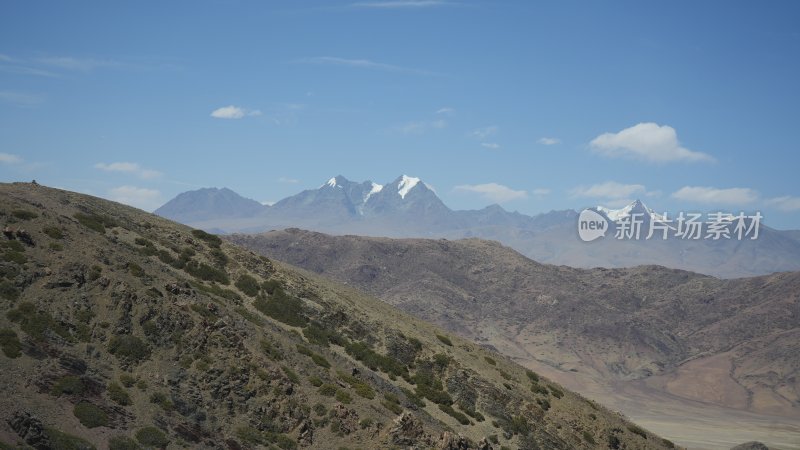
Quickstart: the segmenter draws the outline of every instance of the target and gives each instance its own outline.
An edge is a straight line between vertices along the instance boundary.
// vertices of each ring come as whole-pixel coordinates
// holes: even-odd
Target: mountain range
[[[475,237],[498,241],[539,262],[585,268],[598,267],[629,267],[645,264],[654,264],[726,278],[760,275],[784,271],[800,270],[800,232],[776,230],[759,223],[757,239],[688,239],[675,236],[674,226],[667,239],[614,239],[615,221],[641,215],[646,229],[648,222],[666,219],[638,200],[618,210],[597,206],[592,209],[611,223],[606,237],[592,242],[584,242],[577,236],[579,211],[565,209],[531,216],[507,211],[497,204],[478,210],[450,210],[428,185],[420,179],[403,175],[389,183],[353,182],[340,175],[332,178],[318,188],[303,191],[269,206],[242,197],[227,189],[203,189],[182,193],[155,211],[159,215],[191,226],[218,233],[251,233],[289,228],[299,228],[334,234],[352,234],[368,236],[443,238],[455,239]]]
[[[676,445],[498,354],[402,312],[373,297],[301,269],[279,263],[211,235],[117,203],[30,183],[0,184],[0,218],[4,227],[0,244],[0,448],[71,449],[258,449],[427,448],[443,450],[536,449],[671,449]]]
[[[659,266],[643,266],[627,269],[580,269],[538,263],[499,243],[472,238],[461,240],[399,239],[331,235],[295,229],[251,235],[232,234],[227,239],[269,257],[287,262],[366,291],[405,311],[499,352],[584,394],[620,410],[653,429],[668,435],[680,429],[681,441],[693,448],[730,448],[733,444],[756,437],[776,448],[793,448],[800,443],[790,436],[800,436],[800,352],[800,272],[727,280]],[[775,431],[783,425],[787,433]]]

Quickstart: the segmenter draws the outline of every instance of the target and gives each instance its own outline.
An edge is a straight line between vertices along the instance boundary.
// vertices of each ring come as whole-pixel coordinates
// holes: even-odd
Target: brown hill
[[[0,287],[0,449],[28,445],[38,449],[131,448],[449,448],[671,448],[672,444],[492,352],[449,334],[368,296],[303,271],[278,264],[209,235],[121,205],[78,194],[27,184],[0,185],[0,217],[4,224]]]
[[[643,266],[630,269],[583,269],[539,264],[495,242],[472,239],[453,241],[441,240],[368,238],[352,236],[336,237],[293,229],[254,235],[232,235],[231,240],[261,253],[353,285],[415,315],[517,359],[522,364],[545,372],[573,388],[607,401],[634,416],[659,401],[691,400],[693,405],[708,412],[708,407],[757,413],[757,417],[780,416],[779,422],[795,423],[800,416],[800,313],[800,273],[787,273],[743,279],[725,280],[657,266]],[[632,402],[623,401],[628,395],[640,397]]]

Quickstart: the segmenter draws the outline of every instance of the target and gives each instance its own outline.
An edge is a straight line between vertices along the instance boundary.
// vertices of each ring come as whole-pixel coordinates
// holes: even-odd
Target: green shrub
[[[49,427],[46,427],[43,432],[48,439],[51,447],[55,450],[93,450],[96,448],[90,443],[83,439],[60,431]]]
[[[255,297],[259,293],[260,287],[258,281],[253,277],[249,275],[245,274],[239,277],[235,284],[235,286],[245,294],[251,297]]]
[[[128,388],[133,387],[136,382],[136,377],[126,373],[124,373],[119,376],[120,384],[121,382],[124,387]]]
[[[211,247],[218,248],[222,243],[221,239],[217,236],[198,229],[194,229],[196,230],[192,230],[192,235],[199,239],[203,240],[205,242]]]
[[[6,261],[21,265],[27,262],[26,256],[22,253],[17,251],[9,250],[4,253],[3,258]]]
[[[331,397],[335,395],[336,394],[338,390],[336,386],[328,383],[326,383],[319,387],[318,392],[322,395]]]
[[[532,382],[537,383],[539,382],[539,375],[534,372],[530,370],[526,370],[526,374],[527,376]]]
[[[19,209],[17,209],[12,211],[12,215],[18,219],[23,220],[31,220],[36,218],[39,217],[38,214],[30,211]]]
[[[365,429],[371,427],[375,421],[371,418],[363,418],[359,423],[359,425],[361,429]]]
[[[244,307],[239,306],[234,308],[235,311],[244,318],[255,325],[262,326],[264,325],[264,320],[260,317],[252,312],[248,310]]]
[[[53,226],[43,227],[43,231],[45,234],[53,239],[59,239],[59,240],[64,238],[64,235],[62,229],[58,227]]]
[[[494,366],[496,366],[496,361],[492,358],[488,356],[484,356],[485,361],[491,365]]]
[[[108,426],[108,416],[104,411],[95,405],[86,401],[82,401],[74,406],[73,413],[86,428],[95,428],[101,426]]]
[[[354,358],[373,370],[380,370],[388,374],[396,376],[407,376],[409,370],[405,366],[395,359],[389,356],[382,355],[374,351],[365,344],[361,342],[354,342],[345,344],[345,351]]]
[[[549,386],[550,391],[554,397],[558,399],[563,398],[564,394],[562,390],[554,386]]]
[[[111,228],[118,226],[117,222],[113,219],[109,217],[93,213],[89,214],[77,213],[74,216],[82,225],[94,231],[101,233],[105,233],[106,227]]]
[[[355,384],[354,383],[353,388],[356,394],[364,398],[371,399],[375,398],[375,391],[367,384],[363,382],[359,382]]]
[[[118,384],[113,382],[108,385],[107,390],[110,399],[119,404],[123,406],[129,405],[131,404],[131,400],[130,396],[126,390]]]
[[[467,416],[459,412],[454,410],[451,405],[445,404],[439,404],[439,409],[456,419],[460,423],[463,425],[469,425],[470,421]]]
[[[63,251],[64,247],[59,243],[55,242],[51,242],[48,246],[50,250],[57,251]]]
[[[584,440],[588,443],[592,445],[596,445],[596,441],[591,433],[587,431],[583,431],[582,435],[583,435]]]
[[[139,443],[146,446],[161,448],[166,447],[169,442],[169,440],[163,432],[157,428],[151,426],[149,427],[144,427],[137,431],[136,438]]]
[[[23,252],[25,251],[25,248],[21,242],[16,240],[10,240],[8,241],[0,241],[0,247],[8,251]]]
[[[263,338],[260,342],[261,349],[271,360],[275,361],[279,361],[283,359],[283,355],[279,347],[275,344]]]
[[[668,439],[664,438],[662,438],[662,443],[668,448],[676,448],[674,443]]]
[[[299,383],[300,381],[300,377],[290,368],[286,366],[282,366],[282,370],[286,375],[289,380],[294,383]]]
[[[318,324],[311,321],[307,327],[303,329],[303,335],[312,343],[323,346],[328,347],[331,342],[340,344],[341,342],[338,336],[334,333],[325,329]]]
[[[230,281],[226,272],[203,263],[199,263],[195,261],[189,261],[184,265],[183,270],[196,278],[208,281],[217,282],[224,285],[229,285]]]
[[[207,285],[203,283],[191,281],[191,285],[198,290],[229,300],[237,302],[241,301],[241,296],[237,293],[232,290],[223,288],[215,284]]]
[[[635,425],[630,425],[626,428],[632,433],[638,435],[643,438],[646,439],[648,438],[645,430]]]
[[[150,397],[150,402],[159,406],[166,411],[170,411],[174,409],[174,405],[164,393],[160,392],[153,392]]]
[[[402,413],[404,409],[403,408],[400,404],[391,402],[389,401],[382,401],[381,404],[388,410],[392,412],[397,415],[401,414]]]
[[[449,337],[443,335],[437,334],[436,335],[437,339],[447,346],[453,346],[452,342]]]
[[[19,297],[20,293],[12,281],[4,280],[0,282],[0,297],[9,300],[15,300]]]
[[[327,411],[325,406],[321,403],[318,403],[314,405],[313,409],[316,415],[319,416],[323,416],[325,415]]]
[[[129,360],[133,362],[138,362],[148,358],[150,354],[149,347],[138,337],[130,335],[117,335],[111,338],[109,345],[109,349],[110,353],[114,354],[117,358]]]
[[[262,283],[262,288],[266,293],[270,295],[274,295],[278,291],[283,291],[282,285],[279,281],[275,280],[267,280]]]
[[[343,390],[338,390],[335,395],[335,399],[344,404],[349,404],[352,402],[352,398],[349,393]]]
[[[322,379],[316,376],[310,376],[308,379],[310,384],[311,384],[316,387],[320,387],[323,383]]]
[[[0,347],[7,358],[16,358],[21,356],[21,344],[17,337],[16,332],[10,329],[0,329]]]
[[[140,446],[132,439],[127,436],[122,435],[113,437],[109,441],[108,446],[109,450],[139,450]]]
[[[70,395],[80,395],[84,393],[86,389],[86,387],[83,381],[80,377],[73,375],[68,375],[60,378],[55,382],[51,389],[51,395],[58,396],[65,394]]]
[[[319,366],[320,366],[324,368],[330,368],[330,363],[321,355],[315,353],[311,355],[311,357],[312,361]]]
[[[44,341],[46,331],[50,330],[64,339],[72,342],[74,339],[69,332],[67,328],[60,323],[56,321],[46,312],[36,310],[35,305],[29,302],[23,302],[18,305],[17,308],[8,312],[7,316],[12,322],[16,322],[20,324],[21,329],[33,339],[39,341]]]
[[[130,274],[136,277],[143,277],[145,274],[144,270],[137,264],[133,262],[129,262],[128,265],[128,270]]]
[[[304,313],[304,308],[302,300],[288,295],[273,295],[270,299],[258,298],[254,301],[254,307],[264,314],[278,321],[288,325],[297,327],[304,326],[308,320]]]

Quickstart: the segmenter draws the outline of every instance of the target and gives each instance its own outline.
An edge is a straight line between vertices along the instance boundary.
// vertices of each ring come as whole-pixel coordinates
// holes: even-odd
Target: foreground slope
[[[572,388],[606,401],[634,417],[657,417],[652,406],[662,400],[674,410],[687,407],[686,399],[701,412],[720,411],[765,422],[796,423],[800,415],[800,299],[800,273],[786,273],[745,279],[725,280],[651,265],[629,269],[579,269],[537,263],[498,243],[473,239],[455,241],[334,236],[298,230],[287,230],[255,235],[233,235],[229,239],[261,253],[356,286],[400,308],[517,359],[521,363],[548,374]],[[718,432],[733,428],[725,419]]]
[[[672,445],[615,414],[491,352],[446,333],[377,300],[308,273],[281,265],[206,234],[112,202],[35,185],[0,185],[0,217],[7,226],[2,242],[0,294],[0,440],[5,446],[26,443],[37,448],[345,448],[668,448]]]

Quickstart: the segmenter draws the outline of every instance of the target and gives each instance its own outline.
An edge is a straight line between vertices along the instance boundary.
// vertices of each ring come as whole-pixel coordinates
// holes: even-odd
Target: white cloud
[[[527,198],[527,192],[523,190],[514,190],[506,186],[496,183],[485,183],[487,184],[467,185],[460,185],[455,187],[454,190],[463,192],[476,193],[486,199],[496,203],[502,203],[514,200]]]
[[[285,177],[282,177],[278,178],[278,181],[282,183],[295,184],[299,183],[301,181],[300,180],[292,178]]]
[[[242,108],[231,105],[230,106],[222,107],[215,110],[211,112],[211,117],[225,119],[239,119],[245,117],[246,113]]]
[[[272,206],[277,202],[273,201],[261,201],[260,203],[265,206]]]
[[[455,109],[451,107],[442,107],[436,111],[436,114],[441,114],[450,115],[454,113],[455,111]]]
[[[683,201],[699,203],[717,204],[740,205],[749,204],[755,202],[758,198],[758,193],[750,188],[728,188],[722,189],[711,187],[689,186],[685,186],[670,195],[672,197]]]
[[[119,172],[132,174],[144,179],[151,179],[163,175],[161,172],[143,168],[140,164],[131,162],[124,162],[102,163],[94,164],[94,168],[109,172]]]
[[[539,144],[549,146],[559,144],[561,143],[561,140],[557,138],[547,137],[542,137],[537,141]]]
[[[482,146],[489,149],[496,150],[500,148],[500,145],[496,143],[481,143],[481,147]]]
[[[590,147],[594,152],[610,157],[625,157],[657,163],[714,161],[713,157],[707,154],[690,150],[681,146],[678,140],[675,129],[669,126],[661,126],[655,123],[640,123],[632,127],[627,128],[617,133],[605,133],[597,137],[590,142]]]
[[[474,138],[481,140],[483,140],[495,134],[499,131],[499,127],[495,125],[485,127],[476,129],[469,134]]]
[[[353,59],[329,56],[321,56],[315,57],[303,58],[293,61],[294,63],[307,64],[332,65],[383,71],[392,72],[399,72],[412,73],[424,75],[439,75],[433,72],[383,63],[373,61],[366,59]]]
[[[441,0],[388,0],[384,1],[358,2],[350,5],[351,7],[362,8],[389,9],[402,9],[421,8],[443,6],[453,4],[452,2]]]
[[[114,188],[108,191],[108,196],[111,200],[115,201],[149,211],[156,209],[162,204],[161,193],[157,190],[126,185]]]
[[[7,153],[0,153],[0,163],[3,164],[13,164],[20,163],[24,160],[22,158],[16,155]]]
[[[638,184],[623,184],[613,181],[610,181],[598,184],[587,187],[580,186],[572,189],[571,194],[576,197],[582,197],[606,199],[619,199],[631,197],[640,194],[646,194],[646,189],[644,185]]]
[[[539,197],[547,195],[551,193],[551,190],[548,188],[535,188],[537,189],[533,189],[532,194]]]
[[[800,210],[800,197],[786,196],[780,196],[782,197],[771,198],[766,201],[767,204],[776,208],[782,211],[791,212]]]

